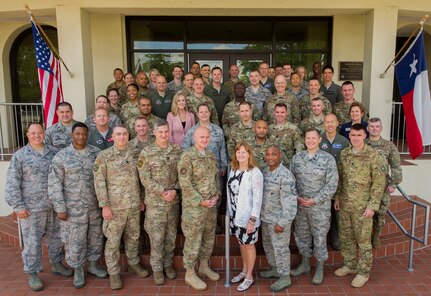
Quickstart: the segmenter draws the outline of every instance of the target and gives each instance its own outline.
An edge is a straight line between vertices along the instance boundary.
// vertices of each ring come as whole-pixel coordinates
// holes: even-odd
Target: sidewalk
[[[414,265],[414,272],[407,272],[408,255],[404,254],[375,260],[370,281],[362,289],[355,289],[350,286],[351,277],[339,278],[333,275],[333,271],[340,266],[327,266],[325,272],[325,279],[323,284],[319,286],[313,286],[310,282],[310,276],[304,275],[292,280],[293,285],[287,291],[274,294],[270,292],[268,287],[275,280],[265,280],[255,276],[255,284],[245,293],[236,292],[236,285],[229,288],[224,287],[225,273],[221,273],[222,279],[216,283],[210,283],[207,291],[199,292],[185,285],[184,280],[184,272],[180,272],[177,280],[168,280],[164,286],[155,286],[151,277],[140,279],[126,272],[121,275],[125,286],[122,290],[113,291],[109,287],[109,279],[100,280],[92,276],[86,276],[87,282],[85,287],[81,289],[75,289],[72,285],[72,278],[64,278],[50,273],[50,265],[45,255],[44,258],[44,271],[40,275],[45,285],[45,289],[40,292],[33,292],[28,288],[26,275],[22,271],[21,250],[0,242],[0,296],[11,295],[15,296],[26,295],[173,295],[177,296],[186,295],[247,295],[251,296],[260,295],[375,295],[392,295],[427,296],[431,295],[431,247],[415,252]]]

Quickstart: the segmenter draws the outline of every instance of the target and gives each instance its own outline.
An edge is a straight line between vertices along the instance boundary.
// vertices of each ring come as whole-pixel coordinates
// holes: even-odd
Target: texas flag
[[[423,150],[423,146],[431,144],[431,103],[427,67],[425,57],[425,52],[423,32],[422,29],[401,59],[397,62],[395,67],[396,75],[403,103],[404,112],[406,121],[406,132],[407,142],[412,159],[414,159],[422,154]]]

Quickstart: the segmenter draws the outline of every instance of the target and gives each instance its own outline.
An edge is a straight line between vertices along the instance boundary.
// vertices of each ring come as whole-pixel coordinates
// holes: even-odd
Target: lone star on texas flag
[[[417,60],[415,54],[413,54],[413,62],[409,65],[411,69],[410,76],[408,77],[411,77],[414,72],[416,74],[417,72],[416,65],[418,62],[418,58]]]

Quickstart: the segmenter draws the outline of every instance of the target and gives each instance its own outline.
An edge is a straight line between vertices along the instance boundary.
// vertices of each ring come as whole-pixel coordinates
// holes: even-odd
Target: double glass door
[[[229,69],[230,65],[237,65],[239,69],[239,78],[245,82],[248,82],[248,78],[250,71],[258,68],[259,63],[264,62],[271,63],[271,53],[220,53],[192,53],[188,54],[188,69],[190,69],[193,62],[198,62],[201,66],[205,64],[209,65],[211,69],[216,66],[220,67],[223,71],[223,81],[229,80]]]

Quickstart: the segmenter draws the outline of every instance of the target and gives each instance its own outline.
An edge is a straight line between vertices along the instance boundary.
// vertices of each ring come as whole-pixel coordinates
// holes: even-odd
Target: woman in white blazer
[[[232,283],[237,283],[242,282],[237,289],[239,291],[245,291],[254,283],[252,275],[256,257],[256,253],[255,244],[258,238],[258,228],[260,224],[260,215],[263,191],[263,176],[257,165],[250,146],[246,142],[241,142],[236,145],[231,164],[231,170],[229,174],[227,186],[227,199],[230,212],[230,233],[237,237],[240,247],[243,264],[243,271],[232,279]]]

